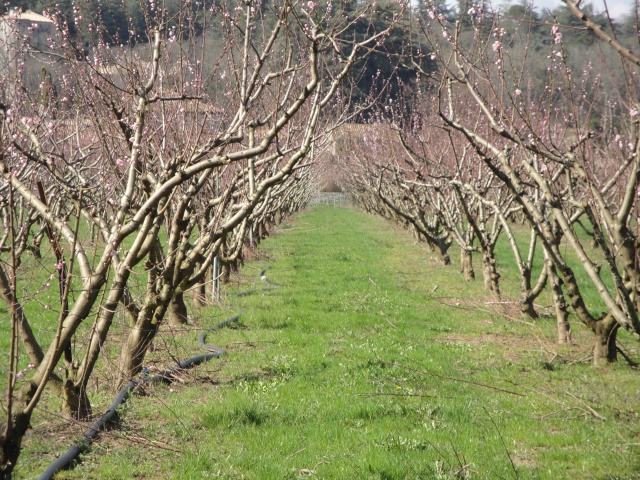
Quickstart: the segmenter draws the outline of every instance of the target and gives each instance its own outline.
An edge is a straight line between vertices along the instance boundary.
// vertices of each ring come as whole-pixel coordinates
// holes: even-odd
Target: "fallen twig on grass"
[[[306,450],[306,448],[304,447],[294,452],[285,458],[285,462],[286,461],[290,459],[296,455]]]
[[[550,346],[548,342],[546,342],[546,337],[543,341],[535,332],[532,332],[532,334],[536,339],[540,345],[543,351],[547,353],[548,354],[552,355],[552,359],[547,362],[551,363],[557,356],[558,358],[558,353]]]
[[[463,310],[476,311],[486,313],[492,315],[500,316],[517,323],[521,323],[531,327],[537,326],[535,324],[512,316],[503,311],[494,311],[486,309],[481,308],[476,305],[463,305],[459,300],[454,303],[448,303],[442,299],[450,299],[454,297],[432,297],[431,299],[437,302],[442,305],[452,308],[462,309]]]
[[[465,464],[457,470],[452,473],[453,478],[454,477],[457,477],[468,469],[470,468],[471,464]]]
[[[308,469],[304,468],[300,470],[300,474],[307,475],[312,475],[316,473],[316,470],[319,465],[323,464],[327,464],[330,462],[326,461],[319,461],[312,469]]]
[[[585,414],[590,415],[594,417],[603,420],[607,419],[601,415],[591,407],[584,402],[584,401],[573,394],[566,390],[563,390],[562,393],[566,394],[579,402],[585,407],[583,408],[579,406],[560,409],[560,411],[572,409],[577,409],[581,411]],[[539,390],[533,388],[518,384],[512,380],[506,380],[511,384],[537,394],[559,405],[564,405],[564,402],[553,397]],[[558,413],[558,411],[555,411],[550,414]]]
[[[498,315],[512,321],[517,323],[521,323],[531,327],[535,327],[535,324],[509,315],[504,312],[498,312],[480,308],[478,307],[471,307],[470,310],[475,310],[493,315]]]
[[[589,348],[583,349],[581,350],[584,356],[581,357],[574,360],[568,360],[564,363],[567,365],[572,365],[580,363],[591,363],[593,360],[593,348],[591,347]],[[581,352],[576,352],[579,353]]]
[[[518,471],[513,460],[502,435],[496,423],[493,418],[490,414],[486,407],[483,406],[483,408],[497,432],[506,454],[509,460],[516,479],[519,479]]]
[[[586,402],[570,392],[566,390],[563,390],[563,392],[576,400],[582,404],[587,410],[591,415],[602,420],[606,420],[606,418],[601,415],[592,408]]]
[[[163,450],[171,451],[171,452],[183,454],[185,453],[184,451],[173,447],[166,443],[151,439],[134,435],[130,433],[123,432],[117,433],[117,432],[111,436],[113,437],[122,439],[132,443],[144,446],[151,446]]]
[[[560,409],[559,409],[546,414],[536,418],[540,419],[538,420],[543,420],[558,413],[564,412],[572,410],[578,410],[582,412],[583,412],[580,416],[584,415],[584,410],[582,408],[578,407],[568,407]]]
[[[445,375],[437,374],[437,373],[426,370],[415,369],[407,366],[403,366],[395,362],[388,363],[383,361],[384,364],[397,367],[403,369],[420,373],[438,378],[460,382],[470,384],[513,395],[524,397],[525,395],[520,393],[504,389],[479,382],[475,382]]]
[[[165,442],[159,441],[122,431],[120,432],[106,430],[102,432],[103,436],[109,437],[126,441],[130,443],[147,447],[151,447],[176,453],[184,454],[186,452]],[[87,422],[73,419],[45,409],[42,409],[46,414],[61,420],[63,423],[77,426],[83,429],[87,429]]]
[[[467,468],[468,464],[464,456],[464,454],[462,454],[462,459],[456,448],[454,442],[450,441],[451,446],[459,466],[461,467],[452,475],[456,476],[460,473],[459,472],[463,471]]]
[[[377,396],[385,396],[408,397],[413,397],[434,398],[442,398],[451,399],[455,397],[436,395],[410,394],[392,393],[358,393],[355,395],[362,396],[370,397]]]
[[[386,314],[381,310],[380,313],[383,318],[389,323],[389,325],[395,329],[397,329],[397,326],[388,319]]]

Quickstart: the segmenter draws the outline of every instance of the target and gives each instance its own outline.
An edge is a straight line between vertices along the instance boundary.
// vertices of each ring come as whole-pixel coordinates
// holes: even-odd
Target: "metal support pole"
[[[215,301],[219,299],[220,295],[220,279],[219,281],[220,273],[220,258],[218,254],[214,258],[212,267],[213,271],[212,290],[212,300]]]

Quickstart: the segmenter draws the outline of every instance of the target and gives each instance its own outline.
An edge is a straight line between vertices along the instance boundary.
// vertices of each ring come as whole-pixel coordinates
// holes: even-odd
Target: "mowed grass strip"
[[[465,283],[455,266],[435,265],[424,245],[414,243],[412,236],[385,221],[351,209],[317,208],[294,217],[261,245],[262,259],[247,264],[225,289],[224,312],[230,316],[242,310],[240,324],[209,334],[207,341],[225,347],[229,355],[186,374],[181,383],[148,388],[146,396],[132,398],[122,410],[120,431],[104,435],[78,468],[62,475],[66,478],[285,479],[310,478],[361,479],[471,478],[618,479],[640,477],[640,393],[637,372],[622,364],[596,370],[588,363],[590,334],[574,324],[575,346],[556,347],[553,318],[526,322],[508,309],[509,299],[487,297],[480,280]],[[196,352],[194,333],[169,337],[166,332],[161,343],[183,357]],[[194,310],[194,324],[204,329],[225,318],[218,306]],[[265,286],[258,278],[258,271],[267,267],[267,277],[282,288],[237,298],[232,293]]]

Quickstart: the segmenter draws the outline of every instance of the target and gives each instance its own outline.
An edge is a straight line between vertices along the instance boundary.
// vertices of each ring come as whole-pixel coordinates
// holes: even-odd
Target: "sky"
[[[611,15],[614,18],[618,18],[630,12],[634,4],[633,0],[607,0],[607,4]],[[541,11],[545,9],[552,10],[563,3],[559,0],[533,0],[534,7]],[[583,1],[586,3],[593,3],[596,12],[600,12],[604,10],[604,4],[602,0]]]

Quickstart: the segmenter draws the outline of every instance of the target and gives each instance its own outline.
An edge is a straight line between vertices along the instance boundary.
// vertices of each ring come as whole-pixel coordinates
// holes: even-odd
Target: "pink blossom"
[[[629,114],[631,118],[632,116],[632,118],[638,115],[638,110],[632,109],[630,109]]]
[[[500,51],[502,44],[502,42],[500,41],[495,41],[492,46],[492,50],[497,53],[498,52]]]
[[[521,95],[522,91],[520,89],[516,89],[515,92],[515,96],[517,96]]]
[[[316,5],[313,1],[308,1],[307,4],[308,9],[311,11],[313,11]]]

